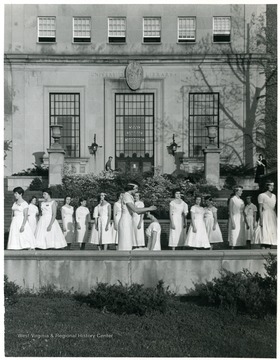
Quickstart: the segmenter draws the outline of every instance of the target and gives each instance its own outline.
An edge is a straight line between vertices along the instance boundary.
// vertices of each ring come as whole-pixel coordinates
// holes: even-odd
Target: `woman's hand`
[[[197,231],[196,227],[194,225],[193,227],[193,232],[196,233]]]
[[[66,232],[66,228],[64,226],[63,228],[63,232]]]
[[[47,227],[47,231],[50,232],[52,228],[52,225],[50,225]]]
[[[119,230],[118,229],[117,225],[115,223],[114,226],[115,231]]]
[[[175,230],[175,226],[174,223],[171,223],[171,229],[174,230]]]
[[[105,231],[108,231],[109,227],[108,228],[108,223],[105,228]]]
[[[150,212],[151,211],[155,211],[157,208],[157,207],[153,205],[148,208]]]
[[[80,230],[81,228],[80,224],[78,222],[77,224],[77,229]]]
[[[235,224],[232,220],[231,226],[232,230],[235,230],[236,226],[235,228]]]
[[[24,226],[22,225],[20,229],[21,234],[23,231],[24,233]]]
[[[139,223],[137,227],[138,230],[141,229],[141,223]]]
[[[216,229],[216,225],[214,223],[212,230],[215,231]]]

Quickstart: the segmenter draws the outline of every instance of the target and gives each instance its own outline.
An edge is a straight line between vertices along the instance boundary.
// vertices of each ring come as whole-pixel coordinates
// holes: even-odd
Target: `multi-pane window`
[[[45,16],[43,17],[37,17],[37,22],[38,42],[56,42],[56,18],[54,17],[49,17]]]
[[[196,40],[196,18],[194,17],[179,17],[178,20],[178,42],[183,43],[191,42],[195,42]]]
[[[91,42],[91,18],[89,17],[74,17],[73,20],[73,42]]]
[[[161,18],[157,17],[145,17],[147,18],[143,18],[143,41],[144,43],[155,42],[161,42]]]
[[[50,93],[50,125],[58,124],[63,126],[61,131],[61,135],[60,143],[64,149],[66,153],[65,155],[69,157],[80,157],[80,93]],[[51,144],[53,140],[50,133]]]
[[[126,18],[124,17],[111,17],[113,18],[108,18],[108,42],[111,43],[125,43],[126,41]]]
[[[213,42],[230,42],[231,40],[231,18],[229,17],[213,17]]]
[[[207,130],[206,125],[211,125],[211,124],[219,126],[219,93],[190,93],[189,96],[189,157],[199,157],[203,156],[203,149],[207,146],[208,142]],[[215,140],[219,145],[219,130]]]

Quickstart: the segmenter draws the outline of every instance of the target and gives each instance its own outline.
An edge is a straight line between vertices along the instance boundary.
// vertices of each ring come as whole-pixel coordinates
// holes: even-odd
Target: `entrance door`
[[[115,94],[115,138],[115,158],[116,164],[115,168],[125,172],[129,171],[141,173],[152,170],[152,166],[154,165],[154,94],[150,93],[132,94]]]

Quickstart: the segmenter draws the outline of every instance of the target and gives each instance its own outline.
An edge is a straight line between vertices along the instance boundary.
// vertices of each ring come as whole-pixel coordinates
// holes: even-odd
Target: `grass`
[[[227,311],[210,307],[205,307],[189,302],[181,302],[173,299],[172,306],[166,314],[154,313],[140,317],[135,315],[118,315],[101,311],[79,303],[70,297],[56,297],[50,298],[26,295],[19,297],[19,302],[6,307],[5,318],[5,355],[11,357],[78,357],[209,357],[225,357],[270,358],[276,357],[276,317],[268,316],[264,319],[254,319],[245,315],[234,315]]]

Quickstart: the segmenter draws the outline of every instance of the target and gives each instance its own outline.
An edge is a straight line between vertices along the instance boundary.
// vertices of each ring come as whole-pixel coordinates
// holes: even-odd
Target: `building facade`
[[[206,126],[213,123],[218,129],[216,140],[221,150],[221,162],[253,165],[255,152],[258,148],[257,130],[258,118],[263,115],[264,103],[256,99],[256,89],[260,89],[259,95],[265,92],[265,80],[261,65],[266,59],[266,46],[258,44],[259,18],[265,24],[266,5],[143,5],[118,4],[114,5],[27,5],[13,4],[5,6],[4,78],[5,82],[5,140],[12,141],[11,150],[6,152],[5,175],[10,175],[47,160],[47,151],[51,143],[50,124],[63,124],[61,142],[65,150],[65,160],[75,173],[98,173],[103,170],[109,155],[113,157],[112,168],[145,172],[157,167],[164,173],[172,173],[180,168],[189,173],[203,166],[203,150],[209,141]],[[174,141],[179,146],[175,155],[167,147]],[[90,154],[89,147],[95,141],[99,146],[95,154]]]

